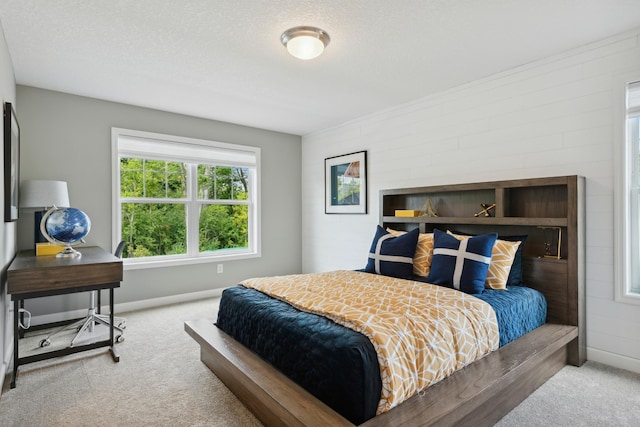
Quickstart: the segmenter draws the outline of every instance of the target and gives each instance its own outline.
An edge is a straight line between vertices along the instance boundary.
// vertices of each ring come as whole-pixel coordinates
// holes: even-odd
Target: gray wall
[[[125,271],[122,287],[116,291],[116,304],[204,291],[229,286],[249,277],[301,272],[301,138],[297,136],[197,118],[24,86],[17,86],[17,96],[20,106],[20,123],[22,130],[22,179],[53,179],[67,181],[71,205],[85,211],[92,219],[92,228],[86,243],[112,249],[111,232],[111,128],[116,127],[261,147],[262,257],[224,262],[224,273],[216,274],[216,265],[212,263]],[[85,293],[73,296],[55,297],[31,301],[28,308],[36,315],[69,311],[87,307],[87,297]],[[33,248],[33,213],[24,212],[18,224],[18,249]]]
[[[2,272],[0,282],[0,346],[2,362],[0,366],[0,378],[4,378],[3,374],[6,370],[11,357],[12,343],[12,318],[10,310],[10,302],[7,297],[6,288],[6,269],[15,255],[16,245],[16,223],[5,223],[3,217],[0,221],[0,263]],[[16,92],[15,82],[11,59],[9,54],[1,24],[0,25],[0,95],[3,106],[5,101],[15,104]],[[0,216],[4,216],[4,186],[0,184]],[[0,149],[0,165],[3,165],[4,159],[3,155],[4,151]],[[17,118],[21,117],[17,111]],[[5,169],[0,166],[0,171]]]

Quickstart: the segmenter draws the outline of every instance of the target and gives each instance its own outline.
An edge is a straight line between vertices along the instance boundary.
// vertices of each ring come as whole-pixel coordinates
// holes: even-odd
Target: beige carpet
[[[183,324],[185,320],[216,317],[218,298],[123,314],[127,317],[126,340],[116,346],[121,358],[119,363],[114,363],[106,348],[22,366],[17,381],[17,389],[10,390],[6,381],[0,400],[0,426],[11,426],[257,426],[261,425],[199,360],[199,347],[184,331]],[[594,363],[588,361],[582,368],[567,366],[497,424],[501,427],[518,426],[640,426],[640,375]],[[36,336],[27,347],[38,352]]]
[[[209,370],[199,359],[199,347],[184,331],[183,321],[200,318],[214,318],[218,299],[200,301],[123,314],[127,319],[126,340],[116,345],[120,358],[119,364],[113,362],[107,349],[98,349],[61,358],[20,366],[16,389],[9,389],[7,380],[0,399],[0,426],[6,426],[249,426],[261,425]]]

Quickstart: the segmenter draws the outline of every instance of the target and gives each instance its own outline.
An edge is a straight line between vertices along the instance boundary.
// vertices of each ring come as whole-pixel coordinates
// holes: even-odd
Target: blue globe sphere
[[[80,210],[75,208],[59,208],[54,211],[46,218],[45,227],[45,232],[54,240],[69,245],[78,242],[88,235],[91,227],[91,221],[87,214]]]

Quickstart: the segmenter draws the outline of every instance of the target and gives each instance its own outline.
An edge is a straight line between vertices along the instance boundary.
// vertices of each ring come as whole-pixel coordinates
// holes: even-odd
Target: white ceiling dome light
[[[330,41],[330,37],[328,33],[321,29],[309,26],[301,26],[290,28],[281,35],[281,41],[291,55],[299,59],[308,60],[318,57],[324,50]]]

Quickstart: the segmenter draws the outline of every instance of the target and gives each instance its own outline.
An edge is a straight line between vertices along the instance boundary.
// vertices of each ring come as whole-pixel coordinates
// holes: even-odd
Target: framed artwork
[[[330,214],[367,214],[367,188],[366,151],[362,151],[349,154],[327,158],[325,160],[325,213]]]
[[[10,222],[18,220],[19,180],[19,161],[20,139],[20,131],[17,119],[11,103],[6,102],[4,105],[4,222]]]

